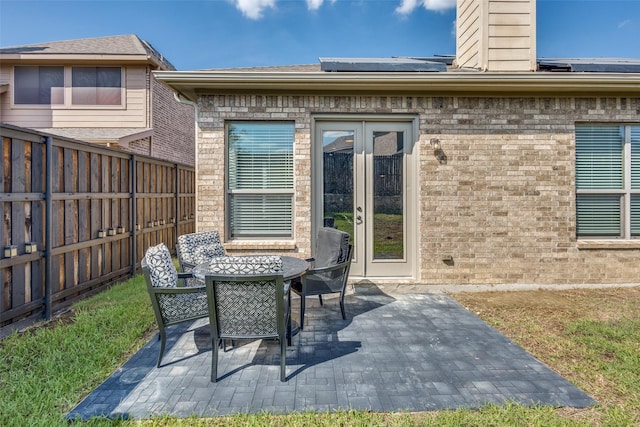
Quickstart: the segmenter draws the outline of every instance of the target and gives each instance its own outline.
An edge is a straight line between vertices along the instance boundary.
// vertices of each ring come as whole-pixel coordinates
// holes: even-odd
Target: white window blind
[[[276,237],[281,238],[292,237],[293,211],[293,155],[294,127],[292,123],[256,122],[246,123],[230,123],[227,128],[228,142],[228,155],[227,159],[230,237]]]
[[[640,237],[640,126],[631,127],[630,135],[631,165],[631,187],[632,191],[631,200],[630,213],[631,217],[630,219],[631,237]]]
[[[620,196],[614,195],[583,195],[579,194],[577,198],[577,215],[578,219],[577,226],[577,234],[580,236],[604,236],[619,237],[621,228],[621,216]]]
[[[631,155],[631,189],[640,189],[640,126],[635,127],[631,127],[630,135]]]
[[[576,157],[577,161],[576,174],[577,189],[621,189],[623,182],[623,141],[622,128],[618,126],[585,126],[576,128]]]
[[[640,126],[606,125],[577,125],[576,130],[576,183],[577,197],[576,201],[577,235],[584,238],[625,238],[638,237],[640,233],[640,172]]]

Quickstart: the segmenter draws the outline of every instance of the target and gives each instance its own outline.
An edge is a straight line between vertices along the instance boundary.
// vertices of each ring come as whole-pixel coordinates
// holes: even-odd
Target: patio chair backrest
[[[227,255],[221,241],[219,231],[210,231],[186,234],[178,236],[177,242],[178,256],[180,264],[184,271],[185,264],[191,267],[206,262],[215,257],[219,257]]]
[[[209,266],[208,271],[214,274],[226,274],[230,275],[253,274],[272,274],[281,272],[283,263],[280,256],[263,255],[265,256],[225,256],[214,258],[209,261]]]
[[[350,235],[348,233],[329,227],[322,227],[318,232],[316,243],[316,250],[314,256],[314,268],[320,268],[335,265],[346,261],[348,255]]]
[[[281,274],[282,270],[282,259],[278,256],[239,256],[213,258],[208,269],[212,276],[212,287],[207,289],[210,293],[210,303],[215,314],[215,323],[218,337],[278,337],[282,327],[283,307],[283,283]]]
[[[171,253],[164,243],[160,243],[159,245],[148,248],[142,262],[142,266],[148,268],[152,288],[153,287],[177,287],[178,275],[172,260]]]

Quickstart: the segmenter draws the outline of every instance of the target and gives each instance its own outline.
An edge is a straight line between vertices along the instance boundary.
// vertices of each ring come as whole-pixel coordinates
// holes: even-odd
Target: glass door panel
[[[404,133],[396,131],[374,131],[373,136],[373,169],[372,174],[373,196],[372,206],[373,256],[373,260],[386,259],[405,259],[404,230]]]
[[[334,227],[351,235],[353,240],[354,232],[353,208],[354,192],[354,150],[355,130],[326,130],[322,132],[323,156],[323,226]]]

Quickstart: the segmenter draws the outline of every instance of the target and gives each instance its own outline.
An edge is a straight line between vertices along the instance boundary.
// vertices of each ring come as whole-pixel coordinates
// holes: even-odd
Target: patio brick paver
[[[266,411],[276,413],[311,410],[358,409],[377,411],[419,411],[462,408],[477,408],[489,402],[500,404],[512,401],[528,405],[586,407],[596,404],[591,398],[447,296],[439,294],[385,294],[381,292],[352,293],[346,297],[347,320],[342,320],[337,300],[329,298],[321,308],[315,298],[308,301],[306,328],[293,338],[293,346],[287,349],[287,383],[279,382],[279,346],[276,341],[238,342],[235,349],[220,353],[217,383],[210,383],[211,350],[207,320],[200,320],[191,325],[174,327],[168,336],[167,351],[161,369],[155,366],[160,341],[154,338],[68,414],[68,418],[88,418],[92,416],[146,418],[162,414],[179,416],[212,416]],[[295,298],[292,305],[296,316],[298,302]]]

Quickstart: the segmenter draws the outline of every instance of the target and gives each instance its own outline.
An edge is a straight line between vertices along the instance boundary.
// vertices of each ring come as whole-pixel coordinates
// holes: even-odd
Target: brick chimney
[[[485,71],[526,72],[536,70],[536,0],[457,0],[456,43],[456,65],[461,68],[472,68]]]

